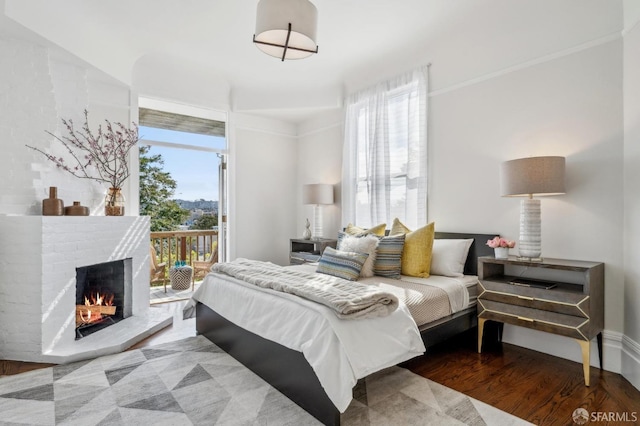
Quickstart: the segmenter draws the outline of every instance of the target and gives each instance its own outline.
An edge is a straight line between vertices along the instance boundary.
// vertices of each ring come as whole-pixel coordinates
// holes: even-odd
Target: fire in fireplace
[[[76,268],[76,304],[75,308],[76,320],[76,339],[79,339],[116,323],[125,318],[131,316],[131,301],[132,265],[131,258]]]

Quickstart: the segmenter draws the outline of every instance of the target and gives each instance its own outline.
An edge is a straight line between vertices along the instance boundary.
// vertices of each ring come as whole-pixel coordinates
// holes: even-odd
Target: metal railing
[[[189,230],[185,231],[150,232],[151,244],[155,249],[159,262],[163,262],[170,266],[174,265],[175,261],[183,261],[188,265],[192,265],[193,261],[202,260],[206,260],[216,248],[218,243],[218,230]]]

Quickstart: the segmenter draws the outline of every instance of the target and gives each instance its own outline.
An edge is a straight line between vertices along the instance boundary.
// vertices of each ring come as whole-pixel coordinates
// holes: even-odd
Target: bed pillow
[[[361,269],[368,257],[367,253],[345,252],[336,250],[331,247],[326,247],[319,261],[316,272],[325,274],[353,281],[357,280],[360,275]]]
[[[471,244],[473,243],[473,239],[435,239],[433,243],[432,255],[430,273],[433,275],[439,275],[451,277],[462,277],[465,264]]]
[[[360,277],[372,277],[374,274],[374,265],[376,258],[376,249],[379,243],[379,238],[372,234],[370,234],[360,237],[344,234],[339,240],[338,250],[348,252],[366,253],[369,255],[360,272]]]
[[[412,232],[396,218],[393,223],[391,232],[391,236],[405,235],[405,242],[402,257],[402,275],[426,278],[430,276],[430,270],[435,227],[433,222]]]
[[[375,275],[395,279],[401,279],[402,263],[402,255],[405,242],[405,235],[395,236],[381,237],[377,247],[375,261],[373,271]]]
[[[350,235],[359,236],[367,235],[368,234],[372,234],[380,236],[384,236],[386,228],[386,223],[383,223],[370,228],[362,228],[349,223],[345,229],[345,232]]]

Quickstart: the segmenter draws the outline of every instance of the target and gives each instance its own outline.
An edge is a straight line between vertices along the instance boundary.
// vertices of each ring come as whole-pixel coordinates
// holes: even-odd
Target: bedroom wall
[[[436,92],[431,98],[429,219],[436,222],[436,229],[462,231],[495,232],[517,241],[519,230],[519,199],[500,197],[498,165],[505,160],[538,155],[558,155],[567,157],[566,195],[542,198],[542,228],[543,256],[605,262],[605,330],[612,332],[605,336],[605,368],[620,372],[619,346],[624,323],[623,247],[618,243],[623,237],[622,183],[623,144],[622,135],[622,43],[619,39],[546,60],[460,88]],[[506,326],[504,341],[579,361],[580,348],[570,339],[517,327]],[[598,358],[594,351],[593,364]]]
[[[297,142],[295,125],[284,123],[278,120],[262,118],[247,114],[231,113],[229,127],[232,153],[229,162],[231,203],[229,207],[230,227],[229,235],[234,243],[231,247],[230,259],[241,257],[257,259],[284,265],[289,263],[289,238],[296,236],[296,197],[299,190],[297,183]]]
[[[325,183],[334,185],[334,205],[328,206],[323,206],[323,222],[324,238],[336,238],[338,231],[341,227],[341,192],[343,125],[344,117],[342,108],[326,111],[312,120],[306,121],[298,126],[297,162],[298,166],[296,193],[296,213],[297,223],[293,237],[301,237],[305,227],[305,219],[309,219],[313,230],[313,205],[302,205],[302,188],[303,184]]]
[[[536,37],[505,45],[498,32],[477,32],[483,43],[477,42],[483,56],[477,61],[455,54],[460,49],[444,49],[470,40],[459,33],[453,38],[443,38],[441,44],[417,53],[415,63],[420,64],[432,62],[429,113],[429,220],[435,221],[437,229],[448,231],[498,233],[517,240],[519,223],[519,200],[499,197],[499,163],[510,159],[539,155],[561,155],[567,158],[567,195],[543,198],[543,256],[600,261],[606,263],[605,334],[605,369],[621,372],[621,346],[625,336],[625,300],[623,237],[623,142],[621,9],[614,5],[599,22],[595,15],[584,22],[598,22],[588,42],[580,44],[579,37],[562,39],[542,47]],[[504,338],[507,342],[581,362],[580,347],[571,339],[507,325]],[[316,156],[317,145],[301,139],[299,156],[302,160]],[[301,161],[300,180],[304,184],[306,164]],[[596,365],[599,359],[593,344],[592,363]],[[298,224],[304,220],[304,214],[298,213]]]
[[[625,1],[624,57],[624,165],[624,241],[625,253],[624,260],[625,270],[624,307],[624,334],[622,342],[622,374],[635,386],[640,389],[640,267],[638,261],[640,257],[640,199],[637,188],[640,177],[640,1]]]
[[[69,206],[74,201],[80,201],[94,213],[101,211],[106,186],[88,180],[75,178],[64,171],[59,170],[41,155],[27,148],[27,144],[67,159],[64,148],[44,131],[48,130],[57,134],[62,132],[60,118],[72,118],[78,124],[83,123],[83,109],[88,109],[90,113],[90,125],[95,126],[105,118],[114,121],[129,122],[130,101],[129,89],[61,51],[26,40],[0,36],[0,56],[12,60],[0,69],[0,91],[3,95],[0,105],[0,138],[5,148],[5,164],[0,170],[0,179],[11,184],[0,186],[0,214],[25,215],[41,214],[41,199],[48,197],[48,186],[58,186],[58,196]]]

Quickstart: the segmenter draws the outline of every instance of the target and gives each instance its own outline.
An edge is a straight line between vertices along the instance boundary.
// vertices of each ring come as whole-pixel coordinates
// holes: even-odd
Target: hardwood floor
[[[572,415],[575,409],[584,408],[589,412],[619,413],[632,420],[633,412],[638,421],[625,424],[640,424],[640,392],[620,375],[591,367],[591,387],[585,387],[584,382],[582,364],[505,343],[492,345],[479,355],[476,350],[476,337],[474,333],[463,335],[431,350],[426,354],[401,365],[420,375],[538,425],[573,425]],[[620,424],[624,423],[603,421],[596,424]]]
[[[535,424],[544,425],[573,425],[572,414],[575,409],[582,407],[591,412],[627,414],[629,420],[634,412],[639,420],[635,424],[640,424],[640,392],[621,376],[592,367],[590,388],[584,386],[581,364],[508,344],[485,346],[484,353],[478,354],[475,347],[475,334],[466,334],[432,349],[424,355],[401,365],[422,376],[463,393]],[[195,335],[195,319],[183,321],[180,317],[182,302],[166,304],[159,307],[174,312],[174,324],[135,345],[131,349],[146,347]],[[0,360],[0,375],[9,375],[49,366],[45,364],[26,363]],[[634,424],[630,423],[599,421],[597,425]]]

